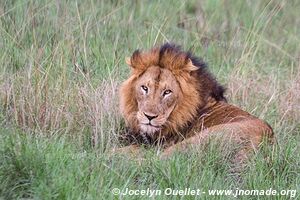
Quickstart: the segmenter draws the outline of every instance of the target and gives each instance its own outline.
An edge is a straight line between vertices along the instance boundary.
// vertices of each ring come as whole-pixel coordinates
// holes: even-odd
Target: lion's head
[[[187,125],[195,119],[198,113],[206,104],[209,99],[213,98],[216,100],[220,100],[224,99],[223,94],[223,89],[205,69],[205,64],[199,59],[192,57],[190,53],[181,51],[179,47],[170,44],[166,44],[159,48],[154,48],[147,52],[135,51],[131,57],[126,60],[127,64],[131,67],[132,71],[131,76],[122,85],[120,91],[120,104],[121,112],[125,120],[127,126],[135,133],[142,133],[153,136],[158,135],[165,135],[174,133]]]

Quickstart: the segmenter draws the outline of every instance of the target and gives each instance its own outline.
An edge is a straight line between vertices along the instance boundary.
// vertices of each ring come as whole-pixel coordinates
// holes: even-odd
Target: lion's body
[[[215,104],[202,111],[198,118],[191,124],[189,128],[184,135],[178,135],[182,138],[177,140],[176,144],[180,140],[188,139],[200,133],[200,135],[208,132],[212,133],[217,131],[222,132],[226,131],[231,133],[235,137],[238,139],[246,140],[251,142],[253,146],[258,146],[264,135],[272,136],[272,129],[266,123],[235,106],[234,106],[222,101],[218,102],[215,102]],[[171,142],[172,137],[169,139]]]
[[[173,45],[166,44],[159,48],[155,48],[145,53],[135,52],[131,58],[127,62],[133,69],[131,77],[122,84],[120,92],[120,101],[121,111],[128,128],[128,135],[133,138],[137,138],[135,148],[139,145],[144,143],[149,144],[160,144],[165,150],[166,155],[171,153],[176,149],[181,149],[190,144],[199,144],[205,137],[217,132],[223,132],[229,137],[238,141],[247,142],[248,146],[256,148],[260,143],[262,139],[265,135],[271,136],[273,132],[271,127],[263,121],[241,109],[227,103],[223,94],[224,90],[207,70],[205,64],[187,52],[180,51],[180,48]]]

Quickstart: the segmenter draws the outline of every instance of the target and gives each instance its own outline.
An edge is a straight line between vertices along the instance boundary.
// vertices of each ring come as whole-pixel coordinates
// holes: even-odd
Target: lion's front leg
[[[208,136],[206,131],[202,131],[194,136],[184,140],[167,148],[162,152],[161,157],[163,159],[167,158],[171,156],[176,152],[185,152],[189,148],[200,145],[200,144],[204,142],[207,137]]]
[[[142,160],[143,158],[143,149],[139,146],[141,145],[132,144],[134,145],[129,145],[124,147],[118,148],[114,148],[108,153],[111,155],[118,155],[127,156],[134,159]]]

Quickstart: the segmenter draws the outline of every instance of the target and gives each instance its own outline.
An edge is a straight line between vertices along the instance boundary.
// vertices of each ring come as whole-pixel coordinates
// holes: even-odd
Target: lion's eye
[[[144,92],[145,90],[146,94],[148,92],[148,88],[146,86],[142,85],[141,87]]]
[[[172,91],[170,90],[165,90],[163,94],[163,96],[165,96],[172,93]]]

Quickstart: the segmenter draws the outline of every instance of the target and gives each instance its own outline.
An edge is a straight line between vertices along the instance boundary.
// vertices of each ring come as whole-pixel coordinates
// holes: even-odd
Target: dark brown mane
[[[205,62],[200,58],[193,55],[190,51],[186,52],[182,51],[180,46],[174,44],[166,43],[160,47],[159,54],[159,58],[158,65],[162,67],[167,67],[163,65],[165,61],[161,61],[167,56],[173,55],[173,62],[178,62],[183,56],[185,60],[189,59],[192,61],[193,65],[199,68],[199,69],[194,72],[193,71],[193,76],[196,76],[199,83],[204,90],[200,92],[200,96],[203,97],[208,94],[209,95],[214,98],[218,101],[222,101],[220,100],[226,101],[226,99],[224,95],[225,90],[223,86],[219,84],[211,73],[207,70],[207,66]]]

